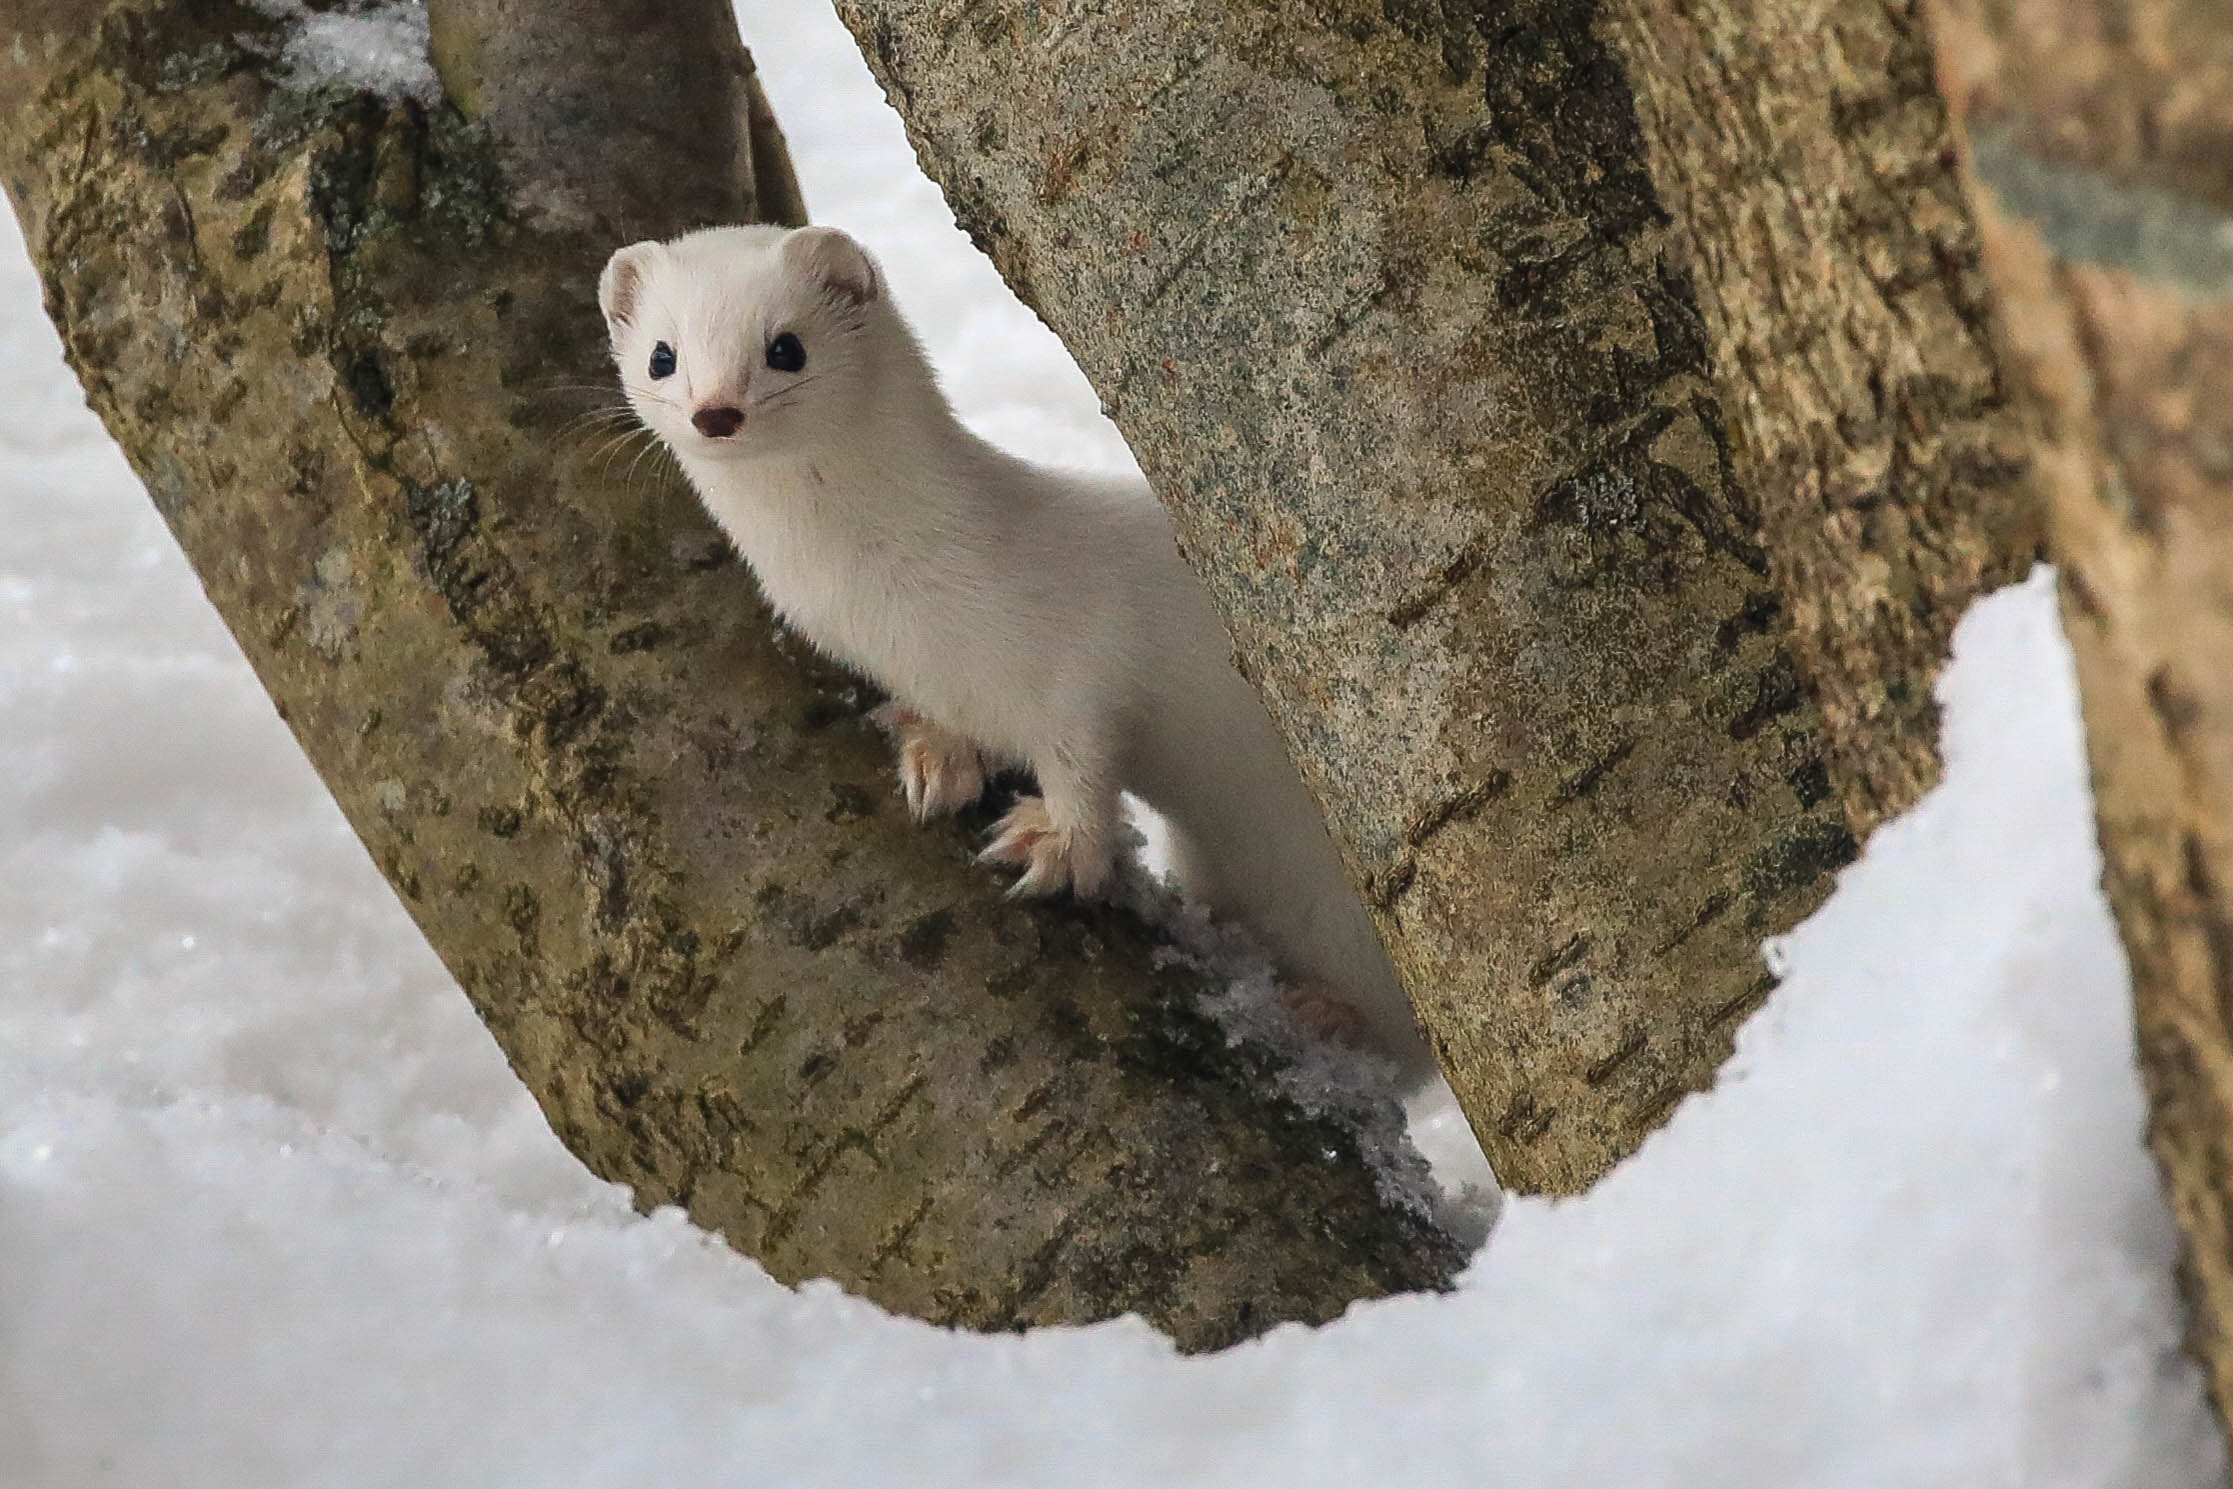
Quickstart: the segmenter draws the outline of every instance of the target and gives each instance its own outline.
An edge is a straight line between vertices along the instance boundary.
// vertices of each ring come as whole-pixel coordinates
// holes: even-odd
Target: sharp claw
[[[1107,882],[1112,866],[1107,857],[1074,835],[1053,825],[1041,798],[1030,798],[1018,804],[994,829],[995,836],[977,856],[978,862],[1022,868],[1023,872],[1007,891],[1010,898],[1053,897],[1071,889],[1082,899],[1096,898]]]
[[[918,823],[959,810],[982,796],[984,785],[981,766],[974,746],[926,723],[919,715],[887,706],[879,711],[878,722],[891,727],[899,746],[897,772],[910,817]]]
[[[928,762],[920,771],[921,788],[918,807],[918,820],[926,820],[930,815],[951,810],[950,774],[942,763]]]
[[[1016,898],[1042,898],[1057,894],[1062,890],[1067,876],[1057,860],[1045,859],[1034,862],[1009,890],[1009,896]]]

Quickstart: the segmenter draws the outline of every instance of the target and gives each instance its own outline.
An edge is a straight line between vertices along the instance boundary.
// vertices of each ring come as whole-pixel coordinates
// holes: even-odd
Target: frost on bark
[[[182,3],[108,9],[16,5],[0,159],[72,363],[258,674],[387,877],[482,1014],[562,1139],[598,1173],[634,1186],[640,1205],[678,1203],[786,1280],[830,1276],[896,1311],[992,1329],[1141,1312],[1189,1348],[1211,1347],[1391,1291],[1448,1285],[1461,1257],[1416,1215],[1383,1203],[1352,1139],[1275,1096],[1266,1059],[1225,1045],[1139,925],[1113,913],[1017,908],[968,863],[968,839],[907,824],[853,686],[784,643],[689,494],[674,483],[620,480],[564,429],[582,387],[607,386],[595,274],[614,242],[753,211],[795,216],[798,196],[725,6],[434,6],[437,57],[483,120],[332,86],[282,85],[278,24],[245,5]],[[616,137],[689,118],[722,167],[682,178],[610,149],[585,162],[539,106],[560,94],[559,124],[611,104]],[[665,68],[660,120],[626,119],[611,97],[649,57]]]
[[[1813,910],[1864,832],[1935,778],[1932,680],[1960,610],[2027,558],[2031,544],[1981,318],[1975,257],[1924,40],[1896,5],[1677,6],[1657,0],[1198,6],[1175,0],[1044,6],[1001,0],[838,0],[963,225],[1073,350],[1178,520],[1182,543],[1313,788],[1499,1177],[1524,1190],[1577,1191],[1628,1152],[1727,1057],[1735,1029],[1773,987],[1757,946]]]
[[[2207,1369],[2221,1422],[2233,1413],[2233,13],[2219,0],[1940,0],[1936,15],[1942,83],[1969,125],[1971,174],[1997,293],[2011,383],[2034,403],[2065,624],[2077,659],[2108,892],[2131,960],[2142,1070],[2151,1096],[2150,1137],[2183,1232],[2193,1347]]]

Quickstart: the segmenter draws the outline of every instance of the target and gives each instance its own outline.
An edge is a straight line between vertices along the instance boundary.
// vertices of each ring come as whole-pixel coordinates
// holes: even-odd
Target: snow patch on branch
[[[257,9],[287,23],[286,42],[282,57],[292,83],[305,87],[336,83],[363,89],[391,99],[410,99],[430,107],[441,100],[441,87],[430,57],[429,15],[420,0],[382,0],[330,10],[311,10],[304,0],[254,0]]]
[[[1152,850],[1123,860],[1114,898],[1169,939],[1153,953],[1158,966],[1181,964],[1204,975],[1213,985],[1200,1004],[1231,1044],[1264,1050],[1276,1061],[1275,1088],[1307,1114],[1341,1128],[1353,1138],[1383,1200],[1425,1216],[1470,1249],[1484,1244],[1502,1202],[1498,1191],[1469,1183],[1448,1194],[1411,1138],[1392,1063],[1381,1056],[1335,1044],[1303,1030],[1290,1010],[1277,972],[1266,950],[1241,927],[1212,919],[1205,907],[1184,901],[1160,874],[1160,854]]]

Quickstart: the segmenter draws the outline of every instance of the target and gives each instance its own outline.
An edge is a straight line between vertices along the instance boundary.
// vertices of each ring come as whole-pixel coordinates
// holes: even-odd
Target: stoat
[[[1046,470],[996,449],[960,424],[869,253],[839,230],[720,228],[619,249],[603,271],[599,293],[622,383],[637,416],[665,442],[784,620],[819,648],[876,681],[894,700],[879,716],[899,739],[901,789],[919,819],[960,809],[980,796],[989,770],[1027,765],[1040,787],[999,822],[984,858],[1021,869],[1017,893],[1095,895],[1110,879],[1122,791],[1132,791],[1170,820],[1181,888],[1257,931],[1298,986],[1297,1003],[1316,1023],[1366,1037],[1416,1083],[1433,1067],[1395,973],[1263,705],[1232,665],[1228,632],[1180,555],[1168,517],[1143,481]]]

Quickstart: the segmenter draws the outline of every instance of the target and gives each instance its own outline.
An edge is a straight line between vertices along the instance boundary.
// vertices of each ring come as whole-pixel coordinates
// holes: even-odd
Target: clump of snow
[[[1213,919],[1204,907],[1186,902],[1168,881],[1167,828],[1133,802],[1142,834],[1135,847],[1139,863],[1122,864],[1113,897],[1170,939],[1157,954],[1161,962],[1182,964],[1204,975],[1209,987],[1202,1006],[1233,1044],[1253,1046],[1277,1060],[1276,1088],[1307,1114],[1334,1123],[1354,1140],[1385,1200],[1429,1217],[1468,1247],[1479,1247],[1492,1228],[1500,1194],[1469,1133],[1458,1153],[1444,1152],[1442,1164],[1433,1166],[1412,1139],[1406,1111],[1397,1096],[1395,1066],[1385,1058],[1338,1046],[1303,1029],[1293,1016],[1272,960],[1261,944],[1239,926]],[[1446,1088],[1437,1082],[1428,1102],[1455,1106]]]
[[[1947,780],[1917,811],[1878,835],[1821,912],[1782,943],[1789,980],[1745,1028],[1726,1074],[1590,1196],[1557,1204],[1513,1198],[1455,1295],[1388,1299],[1209,1358],[1182,1358],[1137,1320],[988,1338],[897,1320],[823,1283],[790,1290],[667,1211],[645,1219],[566,1156],[303,762],[121,459],[80,405],[19,248],[0,240],[0,1455],[7,1488],[465,1484],[491,1489],[692,1483],[802,1486],[1515,1485],[1552,1489],[2205,1489],[2225,1473],[2195,1369],[2180,1355],[2172,1228],[2144,1147],[2123,960],[2100,892],[2070,664],[2045,574],[1976,608],[1946,680]],[[743,17],[817,211],[877,247],[972,422],[1035,457],[1123,461],[1076,370],[956,233],[826,4],[751,0]]]
[[[1203,906],[1186,903],[1167,879],[1167,829],[1133,802],[1142,834],[1134,846],[1138,862],[1122,862],[1113,897],[1170,939],[1158,952],[1159,964],[1182,964],[1204,975],[1209,988],[1201,1005],[1233,1044],[1252,1046],[1277,1061],[1276,1088],[1306,1113],[1335,1124],[1353,1139],[1385,1200],[1429,1217],[1470,1248],[1481,1245],[1492,1226],[1500,1195],[1470,1136],[1464,1145],[1471,1154],[1446,1160],[1441,1175],[1412,1140],[1390,1060],[1342,1047],[1306,1032],[1292,1015],[1275,968],[1265,949],[1241,927],[1213,919]],[[1446,1086],[1429,1099],[1450,1102]]]
[[[338,9],[314,10],[300,0],[253,0],[259,10],[288,22],[282,62],[288,67],[291,81],[303,88],[331,82],[360,88],[391,98],[410,98],[430,107],[439,102],[442,90],[429,55],[430,27],[428,14],[421,0],[375,0]]]

